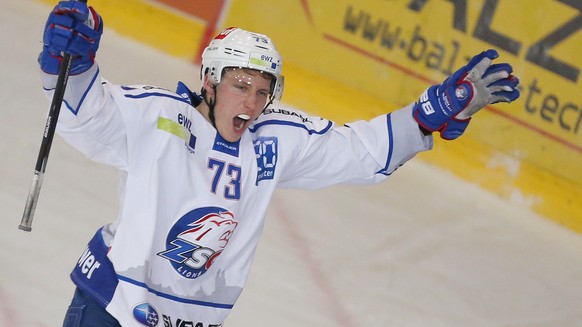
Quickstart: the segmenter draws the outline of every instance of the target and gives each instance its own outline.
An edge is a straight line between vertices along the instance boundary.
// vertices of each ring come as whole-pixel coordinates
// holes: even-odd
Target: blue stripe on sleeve
[[[145,98],[153,96],[160,97],[164,97],[176,100],[187,103],[189,104],[188,100],[180,96],[157,92],[149,92],[147,93],[143,93],[135,95],[126,94],[124,95],[126,98],[139,99]]]
[[[309,128],[304,124],[281,120],[268,120],[257,124],[252,127],[250,131],[254,133],[261,127],[267,125],[279,125],[297,127],[306,130],[310,134],[317,134],[319,135],[324,134],[332,128],[333,124],[330,120],[327,126],[323,129],[318,131],[314,129]]]
[[[390,165],[393,153],[393,138],[392,129],[391,114],[387,114],[387,128],[389,144],[388,143],[389,148],[386,163],[383,169],[379,170],[377,173],[383,174],[387,176],[391,174],[391,173],[386,172],[388,171],[389,164]]]
[[[89,91],[92,87],[96,80],[100,70],[98,68],[92,79],[89,85],[85,91],[84,92],[76,108],[74,108],[65,100],[63,100],[63,102],[69,111],[70,111],[76,116]]]

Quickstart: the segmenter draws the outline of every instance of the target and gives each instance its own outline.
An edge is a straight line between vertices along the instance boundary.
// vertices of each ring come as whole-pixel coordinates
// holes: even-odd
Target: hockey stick
[[[38,200],[47,163],[62,103],[70,71],[72,59],[69,54],[64,54],[60,67],[57,82],[46,122],[42,140],[33,176],[22,219],[18,228],[29,233],[32,229],[32,223],[34,214]],[[78,0],[86,4],[87,0]]]

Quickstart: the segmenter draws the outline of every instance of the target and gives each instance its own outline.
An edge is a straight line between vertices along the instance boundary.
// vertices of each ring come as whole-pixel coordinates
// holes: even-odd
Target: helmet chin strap
[[[201,93],[203,99],[209,108],[209,118],[211,123],[214,128],[216,128],[215,117],[214,110],[215,112],[215,106],[217,94],[217,87],[218,86],[214,85],[212,86],[215,97],[213,102],[212,99],[208,99],[206,89],[202,88]]]
[[[267,108],[267,107],[273,103],[274,97],[270,97],[269,101],[266,103],[265,107],[264,107],[262,112],[264,112]]]

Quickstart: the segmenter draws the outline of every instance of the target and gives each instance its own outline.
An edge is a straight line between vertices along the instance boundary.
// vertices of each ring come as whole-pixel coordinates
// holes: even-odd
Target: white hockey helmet
[[[224,68],[231,67],[248,68],[268,73],[274,77],[271,87],[271,100],[280,100],[282,95],[284,83],[284,78],[281,74],[282,68],[282,59],[270,38],[265,35],[247,31],[236,27],[231,27],[226,29],[216,36],[205,49],[202,55],[201,78],[207,73],[214,84],[220,83]]]

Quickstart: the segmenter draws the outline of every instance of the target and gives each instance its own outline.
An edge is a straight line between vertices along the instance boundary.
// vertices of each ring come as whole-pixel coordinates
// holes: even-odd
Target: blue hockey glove
[[[490,49],[479,54],[472,58],[468,64],[457,71],[441,84],[431,86],[423,93],[413,109],[413,116],[421,128],[429,132],[439,131],[443,139],[452,140],[462,135],[469,123],[471,116],[487,105],[502,102],[511,102],[517,99],[520,94],[516,87],[519,83],[519,79],[512,75],[512,68],[508,63],[492,64],[492,60],[498,57],[497,51]]]
[[[50,14],[47,20],[44,32],[43,40],[44,44],[43,49],[39,57],[39,62],[42,70],[47,73],[52,74],[58,74],[61,61],[65,53],[70,54],[72,58],[70,74],[74,75],[82,73],[89,69],[93,65],[95,56],[103,30],[103,24],[101,18],[92,7],[89,7],[84,3],[76,1],[60,1]]]

